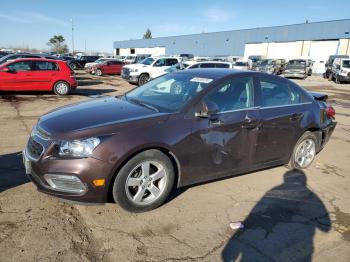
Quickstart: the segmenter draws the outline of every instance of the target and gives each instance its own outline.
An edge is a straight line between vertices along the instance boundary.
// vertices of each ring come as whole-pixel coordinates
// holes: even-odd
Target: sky
[[[86,51],[112,52],[113,41],[136,39],[142,38],[143,34],[147,28],[151,29],[153,37],[157,37],[229,30],[302,23],[307,19],[311,22],[342,19],[350,19],[350,5],[349,0],[334,0],[330,1],[320,0],[301,0],[283,1],[267,0],[263,1],[255,0],[247,0],[243,1],[235,0],[136,0],[129,1],[109,0],[92,1],[72,0],[49,1],[43,0],[12,0],[2,2],[0,6],[0,46],[4,47],[11,46],[48,49],[47,42],[54,35],[63,35],[69,48],[71,48],[71,18],[74,25],[74,40],[75,50]]]

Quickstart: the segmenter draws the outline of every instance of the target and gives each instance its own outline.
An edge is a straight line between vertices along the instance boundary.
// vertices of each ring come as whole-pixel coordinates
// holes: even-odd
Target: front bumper
[[[343,76],[345,75],[338,75],[338,77],[339,81],[344,82],[350,82],[350,76],[348,75]]]
[[[50,149],[53,146],[49,146],[47,150],[37,159],[35,159],[27,152],[28,148],[23,151],[23,161],[26,168],[26,173],[30,179],[36,186],[38,191],[60,198],[76,202],[99,203],[105,203],[107,199],[109,180],[108,180],[113,169],[111,164],[94,158],[72,159],[60,159],[50,156]],[[92,181],[96,179],[105,179],[105,186],[94,186]],[[72,187],[82,189],[80,190],[71,190]],[[64,180],[57,180],[57,178],[67,178]],[[56,179],[54,182],[52,178]],[[68,185],[66,189],[63,188]]]
[[[122,70],[121,75],[121,77],[126,80],[130,83],[138,83],[138,81],[139,75],[137,75],[125,74]]]
[[[284,72],[283,75],[284,77],[289,78],[305,78],[306,74],[306,73],[299,72],[293,73],[295,72]]]

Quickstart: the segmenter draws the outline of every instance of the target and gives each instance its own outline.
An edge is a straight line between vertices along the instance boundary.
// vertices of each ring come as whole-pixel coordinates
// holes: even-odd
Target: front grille
[[[128,68],[123,68],[122,73],[123,75],[128,76],[129,76],[130,72]]]
[[[44,150],[43,146],[39,143],[35,141],[32,137],[30,137],[27,146],[27,152],[29,156],[35,159],[38,159],[40,157]]]

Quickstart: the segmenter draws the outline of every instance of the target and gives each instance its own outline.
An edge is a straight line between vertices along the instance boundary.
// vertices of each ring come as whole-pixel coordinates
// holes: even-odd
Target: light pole
[[[74,28],[73,19],[70,19],[71,23],[71,28],[72,34],[71,38],[72,42],[72,56],[74,56],[74,51],[75,53],[74,46]]]
[[[349,36],[349,31],[346,31],[345,33],[345,37],[348,36],[347,39],[348,37],[347,42],[347,46],[345,55],[349,54],[348,53],[350,39]]]
[[[269,41],[269,36],[265,36],[265,39],[267,43],[266,55],[266,59],[268,56],[269,42],[268,39]]]

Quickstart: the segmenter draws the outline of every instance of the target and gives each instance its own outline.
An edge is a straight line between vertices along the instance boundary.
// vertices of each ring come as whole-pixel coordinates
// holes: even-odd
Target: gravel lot
[[[83,206],[66,204],[59,200],[37,192],[35,187],[25,176],[20,154],[38,117],[51,109],[100,95],[114,95],[121,94],[133,87],[117,76],[95,77],[78,72],[79,87],[71,96],[61,98],[49,93],[20,93],[0,93],[0,261],[192,261],[229,261],[233,260],[252,261],[298,261],[307,254],[315,261],[350,261],[350,90],[350,85],[336,85],[318,76],[296,81],[307,89],[327,92],[336,110],[338,124],[332,138],[326,147],[317,157],[312,166],[304,172],[289,171],[285,166],[185,188],[176,191],[165,205],[151,212],[139,214],[129,214],[114,204],[95,206]],[[244,229],[232,230],[229,224],[233,221],[243,221]]]

